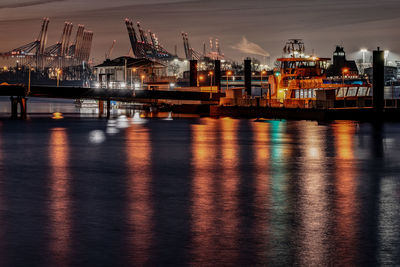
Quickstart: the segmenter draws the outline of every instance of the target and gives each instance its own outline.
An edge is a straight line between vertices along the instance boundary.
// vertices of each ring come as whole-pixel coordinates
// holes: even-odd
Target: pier
[[[99,88],[67,87],[57,87],[35,86],[31,86],[29,91],[24,85],[0,85],[0,96],[10,96],[12,111],[12,117],[14,118],[18,117],[18,112],[17,105],[20,104],[20,118],[26,118],[27,114],[27,101],[28,97],[54,98],[69,99],[90,99],[99,100],[99,108],[103,106],[103,100],[107,106],[107,117],[109,117],[111,107],[110,102],[113,101],[127,102],[146,103],[155,103],[159,100],[186,101],[198,101],[199,104],[218,104],[221,97],[226,95],[223,93],[214,93],[194,91],[174,91],[152,90],[113,89]]]

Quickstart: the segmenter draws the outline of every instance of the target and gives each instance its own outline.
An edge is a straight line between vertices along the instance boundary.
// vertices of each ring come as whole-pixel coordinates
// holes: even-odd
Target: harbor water
[[[50,114],[22,120],[0,119],[0,266],[269,266],[393,266],[400,265],[400,124],[376,124],[338,121],[321,124],[313,121],[242,120],[226,118],[153,118],[117,116],[111,120],[70,116],[55,120]]]

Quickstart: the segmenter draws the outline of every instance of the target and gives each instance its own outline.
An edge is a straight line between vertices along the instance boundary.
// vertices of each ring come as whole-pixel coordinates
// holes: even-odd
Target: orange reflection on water
[[[216,260],[214,257],[218,248],[216,245],[218,241],[213,238],[216,234],[218,230],[215,223],[219,216],[214,201],[215,190],[214,185],[217,178],[213,172],[215,170],[217,150],[217,142],[215,134],[216,130],[216,120],[212,119],[204,119],[202,124],[196,124],[192,125],[192,152],[193,156],[192,161],[193,170],[192,207],[192,231],[194,234],[193,241],[193,265],[201,265],[202,261]]]
[[[69,194],[70,186],[70,176],[68,170],[69,152],[67,134],[65,128],[55,128],[51,130],[50,145],[50,156],[51,178],[50,208],[52,239],[50,248],[54,265],[67,266],[70,249],[70,234],[71,230],[70,209],[71,202]]]
[[[229,263],[236,262],[238,249],[239,222],[238,213],[239,205],[238,201],[239,169],[239,151],[237,142],[238,120],[228,118],[220,119],[221,127],[221,147],[222,157],[221,159],[222,175],[219,180],[221,188],[220,201],[222,201],[221,213],[220,217],[221,223],[221,232],[223,233],[224,239],[220,240],[221,248],[224,252],[221,256],[222,263]]]
[[[0,246],[0,266],[6,266],[6,256],[7,256],[5,252],[5,244],[4,240],[6,232],[5,229],[5,225],[4,223],[6,219],[5,214],[4,212],[0,212],[0,222],[1,220],[2,224],[0,227],[0,241],[1,239]],[[0,185],[3,185],[5,178],[3,171],[4,167],[4,160],[3,141],[1,137],[0,140],[0,177],[2,181]],[[0,188],[0,211],[5,211],[6,209],[6,203],[4,203],[4,187],[2,186]],[[0,125],[0,133],[3,129],[1,123]]]
[[[325,239],[327,235],[327,228],[329,216],[329,206],[327,194],[328,185],[327,184],[327,178],[324,174],[327,163],[326,160],[324,141],[326,138],[324,128],[313,125],[309,125],[309,122],[304,122],[300,128],[300,139],[304,161],[301,164],[301,173],[299,176],[300,197],[298,205],[300,217],[300,226],[301,250],[299,254],[300,265],[307,266],[325,266],[328,250],[328,245]]]
[[[267,235],[268,231],[268,207],[270,207],[269,199],[270,193],[269,191],[270,187],[270,175],[269,170],[270,162],[269,143],[270,139],[269,134],[270,123],[252,123],[254,136],[253,143],[253,149],[255,156],[255,164],[254,168],[255,174],[255,222],[255,230],[254,232],[265,236],[261,236],[257,239],[261,241],[257,244],[257,251],[264,252],[259,255],[262,259],[258,259],[259,262],[264,262],[267,256],[267,248],[269,243],[268,240],[269,236]]]
[[[152,222],[153,210],[151,204],[151,184],[151,151],[149,134],[146,128],[139,127],[132,127],[126,130],[127,135],[126,139],[127,161],[127,169],[129,174],[128,181],[128,189],[129,216],[128,221],[131,235],[129,235],[131,256],[135,260],[134,265],[139,266],[146,265],[151,256],[149,252],[152,240]]]
[[[356,222],[358,206],[356,201],[357,187],[356,183],[357,173],[354,152],[354,143],[355,125],[352,123],[346,123],[343,122],[333,125],[333,131],[334,135],[336,156],[335,159],[335,185],[337,194],[335,204],[337,212],[336,233],[337,231],[336,249],[337,253],[336,258],[341,265],[354,266],[356,253],[355,249],[357,245],[355,232],[356,230]]]

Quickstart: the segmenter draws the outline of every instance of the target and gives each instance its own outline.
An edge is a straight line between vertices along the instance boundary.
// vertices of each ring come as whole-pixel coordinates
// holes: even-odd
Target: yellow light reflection
[[[253,149],[255,156],[255,167],[254,165],[255,176],[255,232],[263,236],[259,237],[260,241],[257,246],[257,251],[265,252],[258,256],[263,257],[257,261],[259,262],[264,262],[267,256],[267,250],[269,238],[268,233],[268,225],[269,217],[268,208],[271,204],[269,200],[270,192],[270,172],[269,168],[270,164],[269,141],[270,140],[269,133],[270,123],[252,123],[254,136],[253,145]]]
[[[127,136],[126,146],[127,152],[127,167],[129,175],[128,180],[128,189],[129,217],[128,219],[131,233],[129,237],[131,249],[133,259],[135,259],[135,265],[140,266],[145,266],[151,256],[149,251],[151,246],[152,238],[152,221],[153,211],[150,194],[151,190],[150,181],[151,183],[151,155],[150,138],[147,129],[138,126],[128,128],[126,132]]]
[[[212,119],[202,119],[203,124],[198,124],[192,125],[192,152],[193,156],[192,163],[194,171],[193,177],[192,200],[192,219],[193,223],[192,228],[194,235],[192,248],[194,247],[193,256],[194,254],[193,265],[201,264],[202,261],[206,262],[210,260],[219,260],[213,258],[218,248],[216,245],[218,241],[214,238],[218,230],[215,223],[219,216],[213,197],[215,188],[214,184],[217,178],[213,172],[216,166],[217,144],[216,135],[216,120]]]
[[[50,145],[50,155],[51,177],[50,209],[52,238],[50,249],[52,252],[52,260],[54,264],[53,266],[68,266],[68,260],[70,248],[71,217],[70,212],[70,177],[68,169],[69,154],[67,134],[65,128],[56,128],[51,130]]]
[[[338,254],[335,258],[337,258],[340,265],[354,266],[356,264],[354,256],[358,253],[354,250],[357,246],[356,241],[357,239],[355,235],[357,226],[356,222],[358,206],[356,201],[357,187],[356,183],[357,173],[356,164],[354,154],[354,143],[355,125],[351,123],[345,123],[341,122],[333,126],[333,131],[334,135],[336,155],[335,162],[335,185],[337,194],[335,206],[337,211],[336,232],[337,239],[336,242],[336,250]]]
[[[59,119],[63,119],[63,114],[60,112],[56,112],[54,113],[53,114],[52,120],[53,119],[58,120]]]
[[[300,125],[300,139],[302,151],[305,160],[301,163],[301,168],[299,177],[300,193],[299,203],[300,217],[300,223],[301,241],[302,247],[301,251],[302,255],[299,259],[302,266],[325,266],[325,256],[329,249],[325,238],[328,230],[327,228],[329,216],[329,206],[327,195],[328,184],[326,175],[324,175],[327,163],[324,146],[324,140],[326,140],[326,135],[325,128],[314,125],[309,125],[311,122],[306,122]]]
[[[220,120],[221,126],[221,141],[222,145],[221,149],[222,155],[221,161],[222,169],[222,177],[220,178],[221,186],[221,194],[220,194],[223,205],[220,209],[222,210],[221,215],[221,230],[225,238],[220,241],[222,248],[225,252],[221,257],[222,262],[230,263],[235,262],[238,256],[237,254],[239,218],[238,217],[238,193],[239,177],[240,177],[238,168],[239,164],[239,157],[238,155],[239,151],[237,142],[238,120],[227,118]]]
[[[4,167],[4,160],[3,141],[1,137],[0,140],[0,176],[4,182],[4,178],[5,178],[3,169]],[[0,242],[0,251],[3,253],[0,253],[0,266],[6,266],[7,254],[6,256],[5,249],[5,242]],[[7,210],[6,204],[4,201],[4,187],[2,186],[0,188],[0,211],[3,211]],[[0,228],[0,240],[4,241],[5,239],[6,232],[4,223]],[[0,218],[1,222],[5,222],[6,218],[4,212],[0,212]],[[2,126],[0,122],[0,131],[2,130]],[[0,185],[3,185],[3,183],[0,184]]]

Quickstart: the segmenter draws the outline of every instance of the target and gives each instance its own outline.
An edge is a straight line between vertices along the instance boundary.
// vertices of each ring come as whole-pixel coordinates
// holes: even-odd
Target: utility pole
[[[28,75],[28,94],[30,94],[31,90],[31,66],[29,63],[28,68],[29,68]]]

